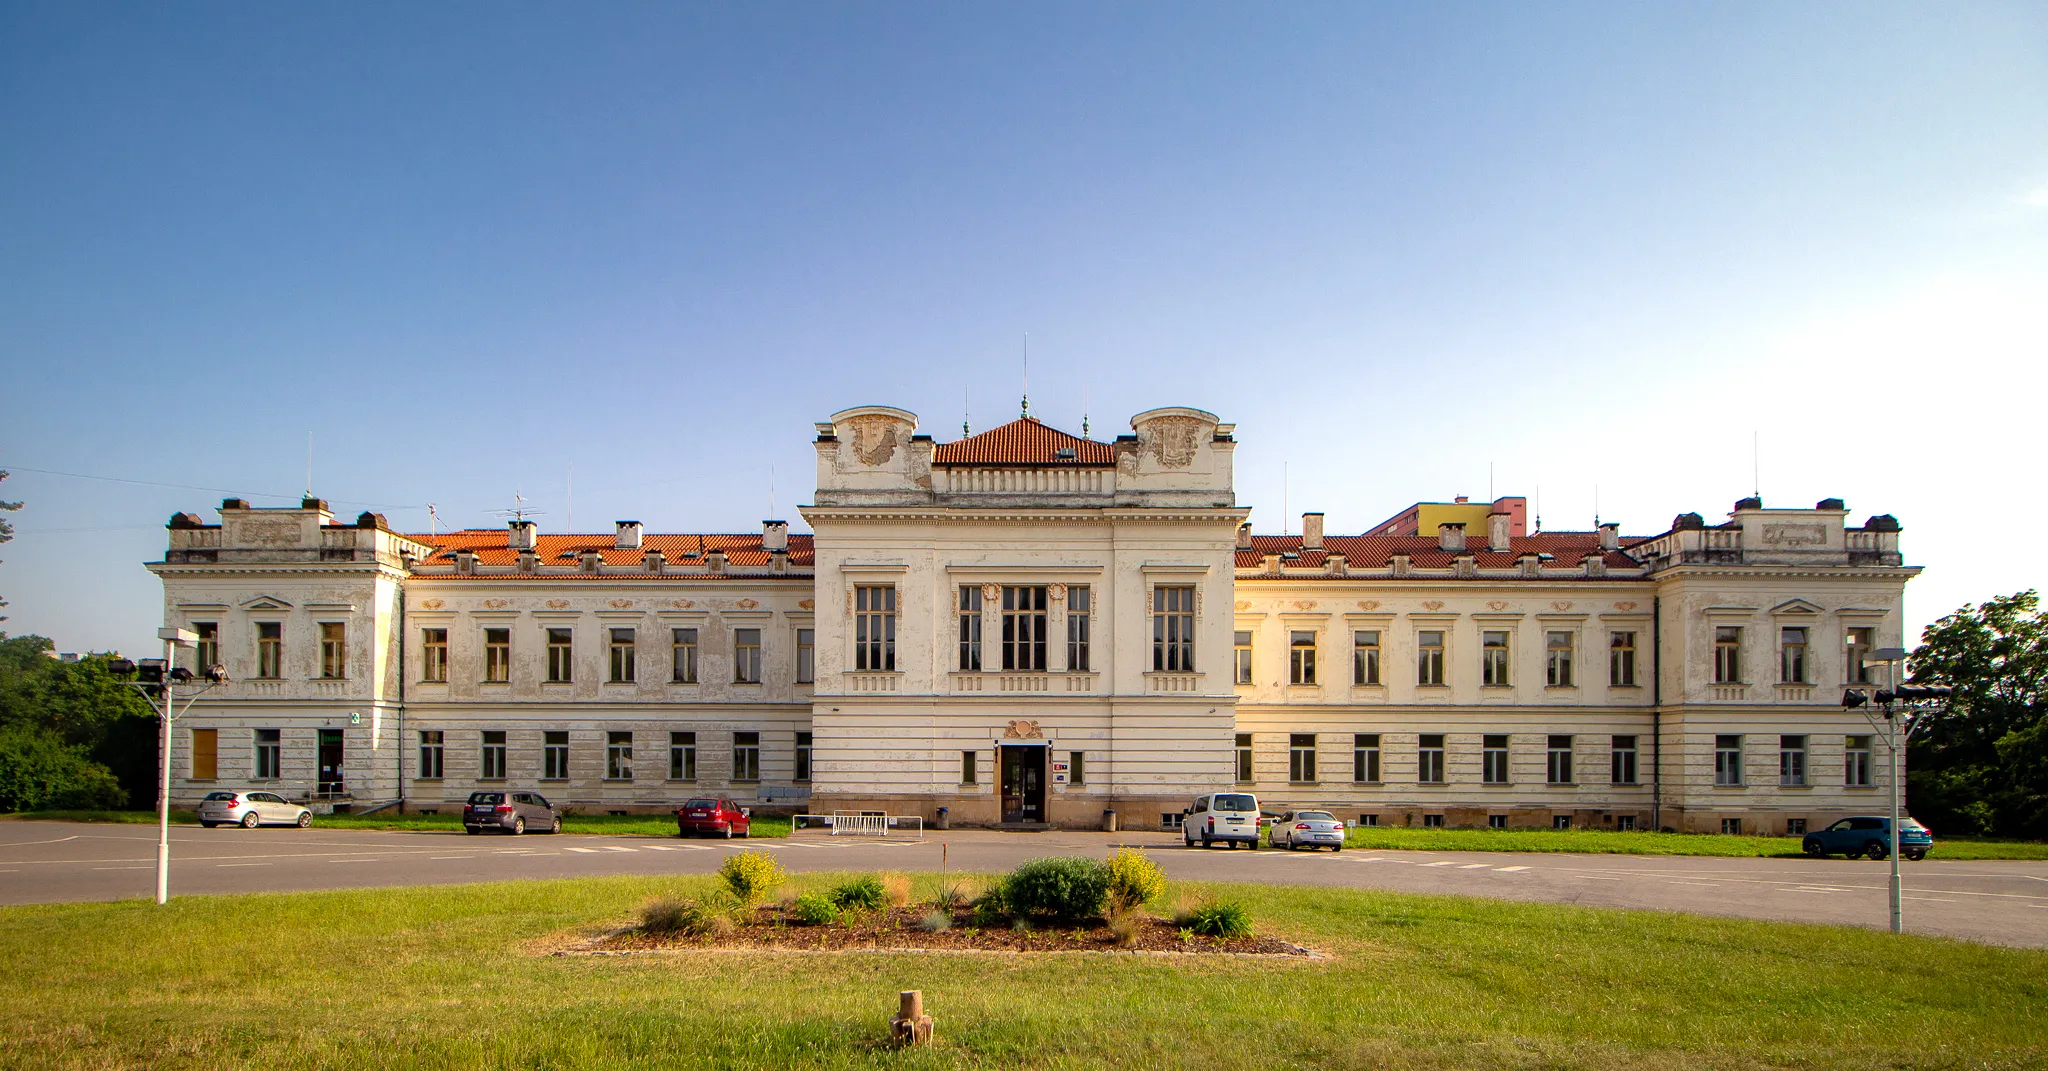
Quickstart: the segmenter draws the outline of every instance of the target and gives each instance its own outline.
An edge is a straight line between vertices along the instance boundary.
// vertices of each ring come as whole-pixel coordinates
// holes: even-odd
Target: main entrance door
[[[1002,746],[1001,751],[1001,787],[1002,821],[1008,823],[1045,821],[1044,813],[1047,747],[1042,746]]]
[[[334,729],[319,729],[318,734],[318,768],[317,793],[322,796],[334,796],[342,794],[345,789],[343,770],[343,731]]]

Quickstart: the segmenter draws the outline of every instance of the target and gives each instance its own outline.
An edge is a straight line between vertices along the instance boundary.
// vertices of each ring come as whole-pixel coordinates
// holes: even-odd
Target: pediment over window
[[[1805,600],[1796,598],[1772,607],[1771,614],[1778,615],[1819,614],[1824,612],[1823,608]]]
[[[246,601],[241,604],[241,609],[248,611],[288,610],[293,609],[291,604],[274,596],[262,595]]]

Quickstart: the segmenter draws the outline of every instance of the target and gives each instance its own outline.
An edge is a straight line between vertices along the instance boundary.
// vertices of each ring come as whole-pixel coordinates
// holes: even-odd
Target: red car
[[[691,798],[676,813],[680,836],[706,835],[730,838],[735,836],[748,837],[750,830],[750,818],[747,812],[729,799],[719,798]]]

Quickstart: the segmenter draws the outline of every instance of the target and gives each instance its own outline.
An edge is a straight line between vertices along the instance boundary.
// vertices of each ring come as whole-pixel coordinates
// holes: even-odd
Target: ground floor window
[[[1494,829],[1506,829],[1508,822],[1508,816],[1504,815],[1489,815],[1488,820],[1489,828]]]
[[[1786,823],[1786,835],[1804,835],[1807,831],[1807,818],[1787,818]]]
[[[1379,814],[1360,814],[1358,818],[1357,825],[1364,827],[1377,827],[1379,824]]]
[[[218,730],[196,728],[191,730],[191,778],[197,780],[216,780],[218,772],[218,752],[217,748]]]
[[[797,732],[796,737],[794,782],[809,782],[812,778],[812,758],[813,736],[812,732]]]
[[[273,780],[281,778],[281,729],[256,729],[255,734],[255,780]],[[435,777],[440,777],[437,763]]]
[[[1086,774],[1085,753],[1080,751],[1069,752],[1070,775],[1069,784],[1078,786],[1086,784]]]
[[[960,754],[961,761],[960,772],[960,783],[964,785],[973,785],[978,783],[978,766],[977,751],[963,750]]]
[[[1380,781],[1381,739],[1379,734],[1354,734],[1354,781],[1362,783],[1376,783]]]
[[[734,732],[733,737],[732,762],[732,780],[736,782],[755,782],[760,780],[759,763],[759,732]]]
[[[1161,828],[1170,830],[1182,828],[1184,816],[1177,812],[1161,813]]]
[[[607,754],[606,779],[620,781],[632,779],[632,732],[608,732],[607,737]]]
[[[1558,830],[1568,830],[1572,828],[1572,816],[1560,814],[1561,815],[1553,815],[1553,829]]]
[[[1238,783],[1251,783],[1254,777],[1253,762],[1253,738],[1251,733],[1237,733],[1235,737],[1235,778]]]
[[[1445,816],[1441,814],[1425,814],[1423,817],[1423,826],[1426,828],[1441,828],[1445,825],[1444,820]]]
[[[1316,781],[1315,734],[1290,734],[1290,783],[1312,783]]]
[[[1740,835],[1743,831],[1741,818],[1723,818],[1721,822],[1721,832],[1725,835]]]
[[[1616,816],[1616,830],[1626,832],[1635,831],[1636,827],[1636,816],[1632,815]]]
[[[670,732],[669,781],[696,781],[697,749],[696,734],[692,732]]]
[[[543,762],[543,780],[567,780],[569,776],[569,733],[565,731],[544,731]]]
[[[444,775],[444,735],[442,731],[419,731],[419,763],[418,778],[422,780],[440,780]]]
[[[481,732],[480,767],[479,780],[504,780],[506,776],[506,732],[501,730],[495,731],[486,731]]]

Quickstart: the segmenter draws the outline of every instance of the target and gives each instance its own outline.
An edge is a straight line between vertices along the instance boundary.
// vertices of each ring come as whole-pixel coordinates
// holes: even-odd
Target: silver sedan
[[[218,791],[208,794],[200,803],[197,816],[203,827],[210,828],[224,824],[237,824],[247,828],[255,828],[260,825],[293,825],[303,828],[311,826],[312,814],[306,807],[293,803],[274,793],[258,791],[244,792]]]
[[[1344,824],[1328,811],[1305,810],[1283,814],[1269,825],[1269,841],[1275,847],[1284,847],[1291,850],[1302,847],[1329,847],[1334,851],[1341,851],[1344,840]]]

